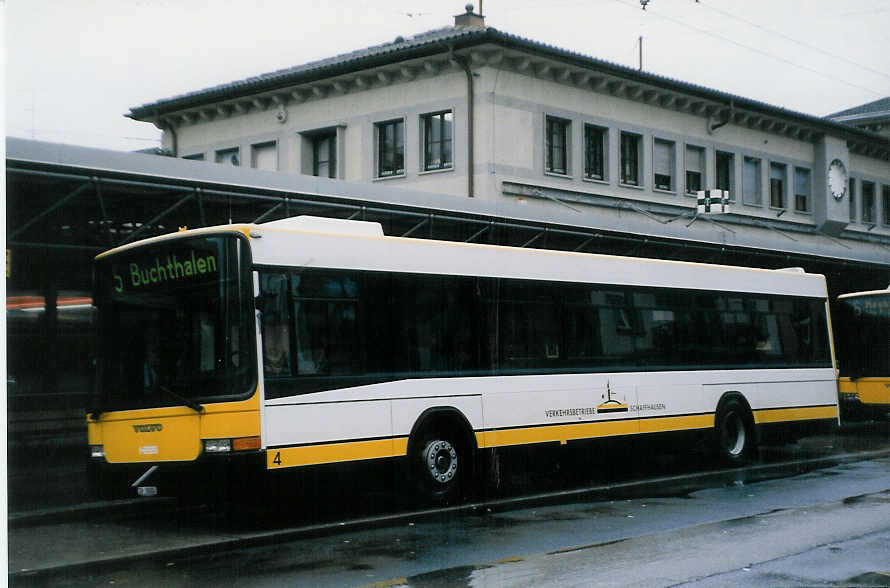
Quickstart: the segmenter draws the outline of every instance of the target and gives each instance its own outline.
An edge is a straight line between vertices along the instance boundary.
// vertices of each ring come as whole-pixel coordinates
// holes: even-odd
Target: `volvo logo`
[[[158,432],[163,430],[163,426],[158,423],[153,424],[139,424],[133,425],[133,430],[137,433],[145,433]]]

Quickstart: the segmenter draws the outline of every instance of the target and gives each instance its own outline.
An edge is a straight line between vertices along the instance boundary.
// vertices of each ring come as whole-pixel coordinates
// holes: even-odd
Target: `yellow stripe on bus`
[[[631,419],[602,422],[556,425],[551,426],[522,428],[480,432],[476,434],[478,447],[495,447],[558,441],[562,443],[572,440],[656,432],[678,431],[713,427],[714,414],[704,414],[653,419]]]
[[[489,431],[476,431],[475,436],[479,448],[501,447],[550,442],[559,442],[563,444],[571,440],[649,433],[705,429],[714,427],[714,412],[696,415],[642,419],[629,419],[601,422],[529,427]],[[408,437],[399,437],[391,439],[343,442],[267,450],[267,468],[272,469],[403,456],[407,454]],[[754,410],[755,422],[759,424],[789,421],[837,418],[838,411],[836,406]]]
[[[640,422],[640,432],[645,433],[678,431],[709,428],[714,426],[714,413],[653,419],[642,419]]]
[[[789,421],[822,419],[837,418],[838,414],[838,409],[836,405],[826,406],[774,409],[754,410],[754,419],[756,424],[772,423]]]
[[[310,445],[267,450],[267,468],[272,469],[330,463],[374,459],[399,456],[407,454],[407,436],[402,438],[334,443],[319,445]]]
[[[531,427],[477,432],[477,442],[480,447],[486,448],[559,441],[563,444],[569,440],[633,434],[638,432],[639,428],[638,421],[633,419],[594,423],[569,424],[535,427]]]

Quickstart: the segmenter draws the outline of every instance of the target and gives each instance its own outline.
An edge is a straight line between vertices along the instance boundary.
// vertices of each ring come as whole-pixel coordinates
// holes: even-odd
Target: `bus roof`
[[[449,241],[385,236],[379,223],[302,215],[260,224],[234,224],[179,231],[126,244],[98,255],[96,260],[137,247],[149,246],[174,239],[210,234],[237,233],[251,239],[254,264],[286,267],[291,266],[430,274],[465,275],[575,282],[795,295],[828,298],[824,275],[803,273],[800,268],[767,269],[667,260]]]
[[[259,265],[292,266],[453,275],[467,275],[574,282],[685,288],[706,290],[771,293],[828,298],[824,275],[803,273],[799,268],[768,269],[562,251],[401,237],[386,237],[378,223],[306,217],[250,226],[254,262]]]

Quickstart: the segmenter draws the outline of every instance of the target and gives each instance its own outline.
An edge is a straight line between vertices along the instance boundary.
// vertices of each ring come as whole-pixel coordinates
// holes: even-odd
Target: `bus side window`
[[[298,376],[352,377],[362,371],[361,351],[358,341],[358,314],[357,309],[359,301],[358,280],[351,272],[308,270],[292,277],[292,306],[295,329],[295,359]]]
[[[291,375],[290,331],[289,327],[287,275],[283,273],[261,273],[260,283],[262,302],[262,328],[264,373],[267,377],[286,376]]]

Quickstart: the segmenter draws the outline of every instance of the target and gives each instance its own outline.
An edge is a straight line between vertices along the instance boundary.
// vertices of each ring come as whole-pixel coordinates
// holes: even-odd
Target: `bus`
[[[840,371],[839,388],[842,413],[854,419],[865,418],[890,419],[890,287],[886,289],[845,294],[838,297],[837,316],[834,326],[837,348],[837,357]]]
[[[96,480],[112,479],[111,472],[129,471],[127,481],[140,495],[154,495],[156,478],[235,467],[240,476],[274,476],[276,472],[332,464],[398,460],[420,496],[432,503],[452,502],[473,489],[486,462],[508,448],[576,445],[591,439],[649,437],[672,432],[702,433],[727,463],[742,463],[750,457],[761,434],[838,421],[838,393],[825,278],[799,269],[773,270],[385,236],[380,223],[302,216],[268,222],[187,230],[119,247],[96,257],[94,293],[100,336],[96,395],[87,415],[91,470]]]

